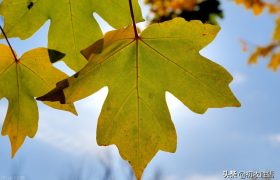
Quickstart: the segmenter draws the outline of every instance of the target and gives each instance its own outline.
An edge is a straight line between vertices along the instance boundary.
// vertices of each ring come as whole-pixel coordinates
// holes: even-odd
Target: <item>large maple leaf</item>
[[[196,113],[203,113],[209,108],[219,108],[229,106],[240,106],[239,102],[232,93],[228,85],[232,80],[232,76],[221,66],[203,57],[198,53],[201,49],[213,40],[219,30],[217,26],[203,24],[199,21],[187,22],[179,17],[171,21],[152,25],[137,36],[132,27],[113,31],[105,34],[103,51],[99,54],[94,52],[102,43],[98,42],[82,52],[89,59],[89,63],[79,72],[73,76],[57,84],[57,88],[44,96],[39,98],[40,100],[59,101],[63,103],[71,103],[91,95],[103,87],[108,85],[109,93],[104,104],[98,121],[97,134],[97,141],[99,145],[106,145],[116,144],[122,157],[130,163],[137,177],[140,178],[144,169],[148,163],[159,150],[175,152],[177,141],[176,132],[172,122],[165,98],[166,91],[170,92]]]
[[[55,49],[66,54],[66,57],[62,60],[71,68],[77,71],[81,69],[87,62],[80,53],[81,50],[86,48],[94,42],[103,37],[101,30],[93,15],[94,12],[98,14],[103,18],[111,25],[116,28],[120,28],[129,25],[131,22],[129,7],[127,0],[58,0],[4,0],[0,6],[0,13],[4,18],[4,29],[8,37],[19,37],[22,39],[26,39],[32,35],[48,20],[50,20],[50,26],[48,39],[50,49]],[[136,0],[134,0],[133,4],[135,11],[135,15],[136,21],[141,21],[142,19],[141,11]]]
[[[7,98],[9,103],[8,110],[2,129],[2,135],[8,135],[10,139],[12,148],[12,155],[13,157],[23,143],[27,135],[28,137],[34,137],[38,128],[38,119],[39,117],[37,103],[34,97],[38,97],[46,93],[55,87],[56,82],[68,77],[67,75],[52,66],[52,64],[50,60],[55,61],[62,57],[57,51],[49,50],[45,48],[37,48],[26,53],[19,59],[15,57],[10,48],[6,45],[0,44],[0,99]],[[48,105],[54,108],[76,113],[74,105],[70,104],[63,105],[58,102],[44,102]]]

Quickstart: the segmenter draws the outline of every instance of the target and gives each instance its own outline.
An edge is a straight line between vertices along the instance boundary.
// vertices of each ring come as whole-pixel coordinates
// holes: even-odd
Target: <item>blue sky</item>
[[[265,45],[270,41],[273,31],[275,18],[267,13],[257,17],[242,7],[234,4],[230,1],[222,1],[225,19],[219,21],[221,30],[216,39],[211,44],[201,51],[202,55],[222,65],[235,77],[230,86],[242,104],[242,108],[209,109],[203,116],[193,113],[171,94],[167,93],[167,100],[178,135],[178,144],[176,153],[159,152],[147,168],[142,179],[149,180],[159,168],[163,172],[163,180],[218,180],[223,179],[223,170],[252,171],[256,170],[261,171],[271,170],[275,172],[276,179],[280,179],[280,162],[279,158],[280,148],[280,97],[279,72],[272,72],[265,67],[269,60],[262,59],[257,65],[251,66],[247,65],[248,54],[241,52],[240,39],[244,39],[252,45]],[[19,165],[21,166],[19,175],[31,180],[40,179],[44,180],[69,179],[79,172],[79,167],[84,167],[83,179],[89,179],[85,177],[101,177],[104,169],[100,166],[100,161],[113,167],[118,179],[122,179],[129,174],[127,163],[121,160],[117,150],[114,146],[106,147],[98,147],[95,138],[97,119],[108,90],[104,88],[97,93],[76,103],[79,117],[60,111],[54,110],[40,103],[40,114],[39,129],[35,138],[31,140],[27,138],[25,143],[12,161],[10,157],[10,145],[7,137],[0,137],[0,176],[10,176]],[[19,55],[30,49],[41,46],[46,47],[49,22],[30,39],[23,41],[16,39],[11,40],[12,45]],[[7,101],[3,99],[0,103],[0,122],[3,123],[7,107]],[[67,72],[72,73],[62,62],[55,65]],[[104,33],[111,28],[107,24],[100,20]],[[143,6],[143,15],[147,14],[147,8]],[[0,43],[6,43],[2,39]]]

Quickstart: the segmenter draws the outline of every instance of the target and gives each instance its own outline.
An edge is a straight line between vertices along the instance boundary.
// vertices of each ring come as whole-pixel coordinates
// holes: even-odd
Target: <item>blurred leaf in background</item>
[[[266,58],[270,59],[270,61],[267,66],[273,71],[277,71],[280,66],[280,13],[280,1],[278,0],[265,1],[263,0],[235,0],[236,4],[241,5],[243,5],[246,9],[251,10],[253,11],[254,15],[258,16],[265,12],[265,10],[269,10],[268,11],[272,16],[276,16],[275,29],[272,37],[271,42],[264,46],[257,45],[254,49],[248,61],[249,64],[255,64],[257,63],[259,58]],[[244,48],[247,52],[247,46],[248,46],[244,40],[242,43],[243,45],[243,50]]]
[[[223,16],[222,10],[220,8],[220,4],[219,0],[145,0],[145,3],[151,6],[150,13],[148,19],[152,22],[161,22],[166,21],[172,19],[176,17],[181,17],[187,20],[200,20],[205,23],[206,22],[212,24],[216,24],[216,17],[218,17],[222,18]]]
[[[147,19],[152,23],[167,21],[176,17],[182,17],[187,20],[200,20],[205,23],[217,24],[217,17],[223,18],[223,11],[220,7],[220,0],[145,0],[146,4],[150,5],[150,13]],[[262,46],[258,45],[254,47],[252,51],[250,51],[251,54],[248,61],[249,64],[256,64],[259,58],[264,58],[271,59],[267,66],[273,71],[277,71],[280,67],[280,4],[280,0],[232,0],[236,5],[240,5],[245,7],[245,9],[253,11],[254,15],[258,16],[267,11],[271,14],[272,17],[276,18],[274,34],[273,35],[270,43],[266,45]],[[246,41],[242,41],[243,51],[247,52],[249,48]]]

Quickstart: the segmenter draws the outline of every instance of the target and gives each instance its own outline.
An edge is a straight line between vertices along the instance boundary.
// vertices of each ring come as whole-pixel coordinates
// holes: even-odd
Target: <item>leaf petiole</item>
[[[132,0],[129,0],[130,11],[133,24],[135,36],[136,39],[140,38],[139,37],[137,30],[135,19],[134,13],[133,9]]]
[[[14,57],[14,59],[17,63],[19,60],[17,58],[17,57],[11,45],[5,32],[3,28],[2,27],[1,25],[0,28],[0,29],[5,38],[5,39],[9,46],[11,50]]]

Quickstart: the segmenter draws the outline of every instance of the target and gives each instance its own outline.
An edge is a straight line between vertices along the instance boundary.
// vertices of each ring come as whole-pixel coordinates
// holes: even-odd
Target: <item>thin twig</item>
[[[130,11],[133,24],[135,36],[136,39],[140,37],[139,36],[137,30],[135,19],[134,13],[133,9],[132,0],[129,0]]]
[[[7,42],[11,50],[15,60],[16,62],[20,61],[17,59],[17,57],[9,41],[7,36],[2,27],[1,25],[0,27],[1,31],[5,38],[5,39]]]

